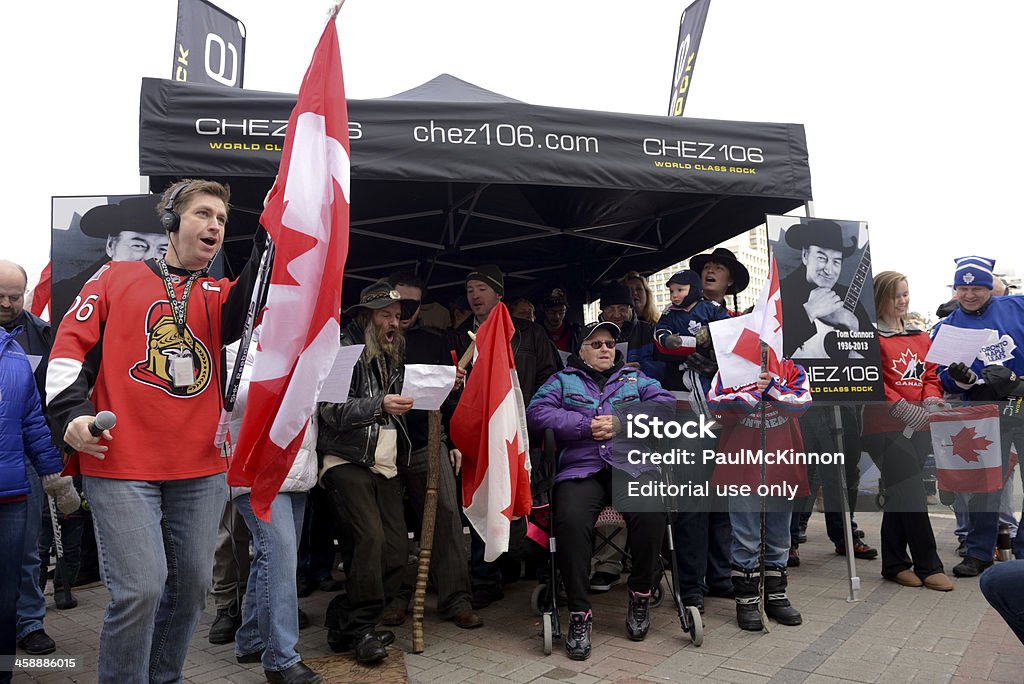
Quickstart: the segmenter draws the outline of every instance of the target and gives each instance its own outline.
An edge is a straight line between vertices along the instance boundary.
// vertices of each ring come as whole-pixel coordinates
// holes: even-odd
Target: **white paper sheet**
[[[959,362],[970,366],[976,358],[983,346],[994,343],[998,340],[998,333],[991,329],[965,329],[950,325],[942,325],[932,342],[930,349],[925,360],[931,362],[946,366]]]
[[[456,366],[417,364],[407,364],[405,368],[402,396],[414,399],[413,409],[426,410],[439,410],[443,402],[451,392],[456,381]]]
[[[354,365],[363,351],[364,345],[341,346],[331,370],[324,382],[317,400],[321,402],[344,403],[348,400]]]

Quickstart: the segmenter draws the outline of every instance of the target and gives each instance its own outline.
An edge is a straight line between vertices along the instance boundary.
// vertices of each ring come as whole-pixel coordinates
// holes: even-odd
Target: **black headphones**
[[[191,184],[186,182],[178,186],[171,194],[164,208],[160,218],[161,225],[166,232],[170,233],[178,231],[180,227],[180,215],[174,211],[174,203],[179,194]]]

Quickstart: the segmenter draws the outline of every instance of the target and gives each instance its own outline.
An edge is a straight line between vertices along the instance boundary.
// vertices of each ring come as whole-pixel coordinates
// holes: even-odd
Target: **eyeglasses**
[[[603,346],[609,349],[614,349],[616,346],[616,341],[610,339],[606,340],[597,340],[583,343],[595,350],[599,350]]]
[[[0,303],[5,301],[12,305],[18,304],[23,300],[24,294],[16,294],[10,295],[0,294]]]

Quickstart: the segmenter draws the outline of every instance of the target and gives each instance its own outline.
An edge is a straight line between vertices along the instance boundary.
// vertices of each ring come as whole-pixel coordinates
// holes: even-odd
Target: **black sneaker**
[[[592,615],[592,611],[585,611],[571,612],[569,616],[569,624],[565,639],[565,648],[569,659],[581,661],[588,659],[591,653]]]
[[[369,632],[354,642],[353,647],[355,651],[355,657],[358,663],[370,663],[377,662],[387,657],[387,650],[379,635],[373,632]]]
[[[703,595],[698,595],[694,596],[688,595],[681,598],[684,607],[696,607],[700,614],[704,614],[705,610]]]
[[[649,605],[651,597],[651,592],[641,593],[628,590],[629,600],[626,624],[628,637],[634,641],[640,641],[645,638],[650,626],[650,620]]]
[[[854,545],[854,556],[859,559],[872,560],[878,557],[878,551],[872,547],[859,540],[855,540]],[[835,554],[843,556],[847,555],[845,545],[835,545]]]
[[[962,562],[953,568],[953,574],[957,577],[976,577],[993,564],[993,560],[984,561],[967,555]]]
[[[44,630],[40,629],[30,633],[18,642],[18,646],[28,654],[33,655],[44,655],[52,653],[56,650],[56,645],[53,639],[48,636]]]
[[[621,576],[617,574],[602,572],[597,572],[590,578],[590,591],[595,592],[606,592],[621,582]]]

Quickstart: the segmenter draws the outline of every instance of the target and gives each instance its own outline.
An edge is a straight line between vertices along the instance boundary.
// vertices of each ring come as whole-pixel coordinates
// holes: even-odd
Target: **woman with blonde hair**
[[[863,445],[881,471],[886,493],[881,530],[882,576],[903,586],[928,588],[939,591],[951,591],[954,585],[944,572],[928,515],[926,492],[922,478],[922,466],[931,446],[928,427],[928,408],[942,404],[942,389],[935,364],[924,362],[930,346],[930,336],[907,321],[909,306],[909,289],[906,276],[895,271],[883,271],[874,277],[874,295],[886,402],[865,406]]]
[[[634,310],[638,319],[645,321],[653,325],[658,323],[661,313],[657,308],[654,301],[654,296],[649,286],[646,278],[636,271],[629,271],[621,278],[620,282],[628,286],[632,295]]]

